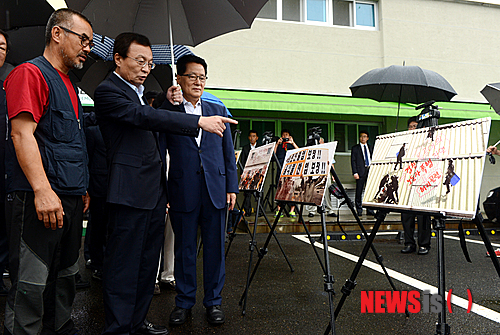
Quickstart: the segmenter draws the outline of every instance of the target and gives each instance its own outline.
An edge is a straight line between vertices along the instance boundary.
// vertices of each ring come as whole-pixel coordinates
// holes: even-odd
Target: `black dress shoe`
[[[375,211],[373,210],[367,210],[367,215],[375,216]]]
[[[2,283],[0,283],[0,296],[7,296],[9,291],[9,289]]]
[[[145,320],[139,329],[134,333],[132,334],[143,335],[167,335],[169,334],[168,329],[164,326],[157,326]]]
[[[416,247],[413,245],[406,245],[404,249],[401,250],[401,253],[406,254],[412,253],[416,251]]]
[[[327,214],[328,217],[337,217],[337,214],[332,212],[332,213]]]
[[[308,213],[308,217],[313,217],[316,216],[312,213]]]
[[[225,316],[223,311],[222,310],[220,305],[215,305],[207,308],[206,307],[207,316],[207,320],[210,324],[215,325],[219,325],[224,323],[225,321]]]
[[[160,286],[168,289],[171,290],[175,291],[176,289],[176,284],[175,280],[171,281],[160,281]]]
[[[419,255],[427,255],[429,253],[430,247],[420,247],[417,253]]]
[[[184,324],[187,320],[191,313],[191,309],[187,309],[181,308],[176,306],[170,315],[169,322],[170,325],[180,325]]]

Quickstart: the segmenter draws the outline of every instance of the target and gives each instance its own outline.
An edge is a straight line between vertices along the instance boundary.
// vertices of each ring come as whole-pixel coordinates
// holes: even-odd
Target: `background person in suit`
[[[169,324],[180,325],[186,321],[196,300],[197,283],[196,278],[197,238],[198,225],[200,226],[203,245],[203,277],[204,297],[203,304],[206,309],[208,322],[212,324],[221,324],[226,321],[221,306],[222,299],[221,294],[225,278],[224,246],[225,240],[225,205],[229,203],[229,210],[233,210],[238,190],[238,183],[233,144],[229,127],[227,127],[222,138],[202,131],[195,139],[179,136],[172,133],[166,133],[166,143],[170,158],[170,167],[168,179],[169,203],[169,213],[175,236],[175,263],[174,268],[177,295],[175,301],[176,306],[170,315]],[[202,58],[192,55],[187,55],[180,58],[177,63],[177,80],[182,90],[183,99],[181,105],[175,106],[167,99],[161,108],[176,109],[179,115],[193,114],[198,115],[227,115],[223,106],[206,101],[201,98],[206,82],[207,64]]]
[[[233,120],[218,117],[207,117],[170,112],[165,110],[159,111],[148,105],[143,96],[144,89],[143,84],[154,65],[150,42],[147,37],[134,33],[122,33],[116,37],[113,51],[116,70],[95,89],[95,104],[97,119],[106,147],[108,169],[109,173],[107,197],[110,231],[105,252],[103,274],[103,293],[105,313],[105,329],[103,334],[168,334],[166,327],[157,327],[145,320],[152,299],[160,251],[165,223],[165,214],[167,201],[165,168],[160,155],[157,131],[170,132],[181,135],[196,136],[199,128],[221,136],[226,128],[224,124]]]
[[[425,255],[429,253],[431,240],[431,218],[427,215],[417,215],[410,213],[402,213],[401,217],[404,233],[405,246],[400,252],[405,254],[412,253],[416,251],[416,245],[414,236],[415,226],[415,218],[417,218],[418,228],[418,243],[419,247],[418,252],[419,255]],[[418,122],[417,121],[417,117],[411,117],[408,121],[408,130],[417,129]]]
[[[250,152],[253,148],[254,149],[259,146],[257,142],[258,140],[258,135],[256,131],[250,130],[248,135],[249,143],[243,146],[240,158],[242,167],[244,168]],[[250,216],[252,212],[251,198],[252,198],[250,193],[245,193],[244,199],[242,207],[246,216]]]
[[[371,161],[371,157],[373,152],[373,146],[367,143],[369,139],[368,133],[362,130],[359,134],[360,143],[359,143],[352,147],[351,152],[351,163],[352,171],[353,175],[356,180],[355,205],[359,216],[362,216],[362,198],[361,198],[364,186],[365,186],[368,175],[369,167]],[[368,209],[367,214],[374,215],[374,211]]]

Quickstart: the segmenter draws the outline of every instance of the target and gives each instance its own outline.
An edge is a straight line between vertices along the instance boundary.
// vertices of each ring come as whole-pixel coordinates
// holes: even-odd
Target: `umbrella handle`
[[[173,78],[172,82],[173,86],[178,86],[178,84],[175,76],[173,76]],[[180,105],[180,102],[176,101],[173,101],[173,105],[178,106],[176,105]]]

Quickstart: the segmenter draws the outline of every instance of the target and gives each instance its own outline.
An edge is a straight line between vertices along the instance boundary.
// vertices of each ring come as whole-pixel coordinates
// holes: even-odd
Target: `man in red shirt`
[[[5,334],[75,334],[76,330],[71,319],[71,311],[75,293],[75,275],[78,270],[78,258],[81,241],[82,216],[88,205],[86,191],[88,184],[87,156],[83,128],[80,121],[84,114],[75,88],[69,79],[68,72],[73,68],[81,69],[92,46],[93,31],[89,20],[79,13],[69,9],[60,9],[52,14],[47,24],[45,40],[46,44],[43,55],[19,66],[10,73],[4,84],[6,92],[10,130],[10,136],[6,154],[7,230],[10,247],[10,270],[12,286],[8,296],[5,314]]]

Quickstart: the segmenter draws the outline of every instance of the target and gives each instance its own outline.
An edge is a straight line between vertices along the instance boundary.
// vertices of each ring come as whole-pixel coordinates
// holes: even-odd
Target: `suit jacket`
[[[113,73],[96,88],[94,96],[95,110],[98,122],[106,147],[108,171],[108,183],[107,202],[148,210],[155,208],[160,194],[160,187],[163,182],[166,188],[165,167],[161,160],[158,139],[158,131],[169,132],[181,135],[197,136],[199,116],[157,110],[147,105],[142,105],[135,91]]]
[[[191,212],[200,201],[201,178],[200,174],[204,173],[207,188],[213,205],[218,209],[224,208],[226,204],[226,193],[238,193],[238,183],[233,144],[229,123],[226,127],[222,138],[215,134],[203,131],[200,148],[195,139],[170,133],[165,134],[166,147],[170,156],[170,165],[168,179],[169,205],[171,209],[181,212]],[[226,116],[226,112],[224,106],[201,100],[203,116],[211,116],[215,115]],[[160,108],[172,110],[177,110],[179,115],[186,115],[183,104],[174,107],[167,99]]]
[[[242,147],[242,150],[240,158],[242,166],[244,167],[248,158],[250,150],[250,142]],[[256,148],[260,146],[257,142],[256,144]]]
[[[366,170],[365,165],[364,157],[362,151],[361,145],[359,143],[352,147],[351,152],[351,160],[352,174],[356,174],[357,173],[360,177],[364,177],[367,172],[367,168]],[[369,144],[366,145],[368,145],[368,149],[370,153],[370,162],[373,152],[373,146]]]

